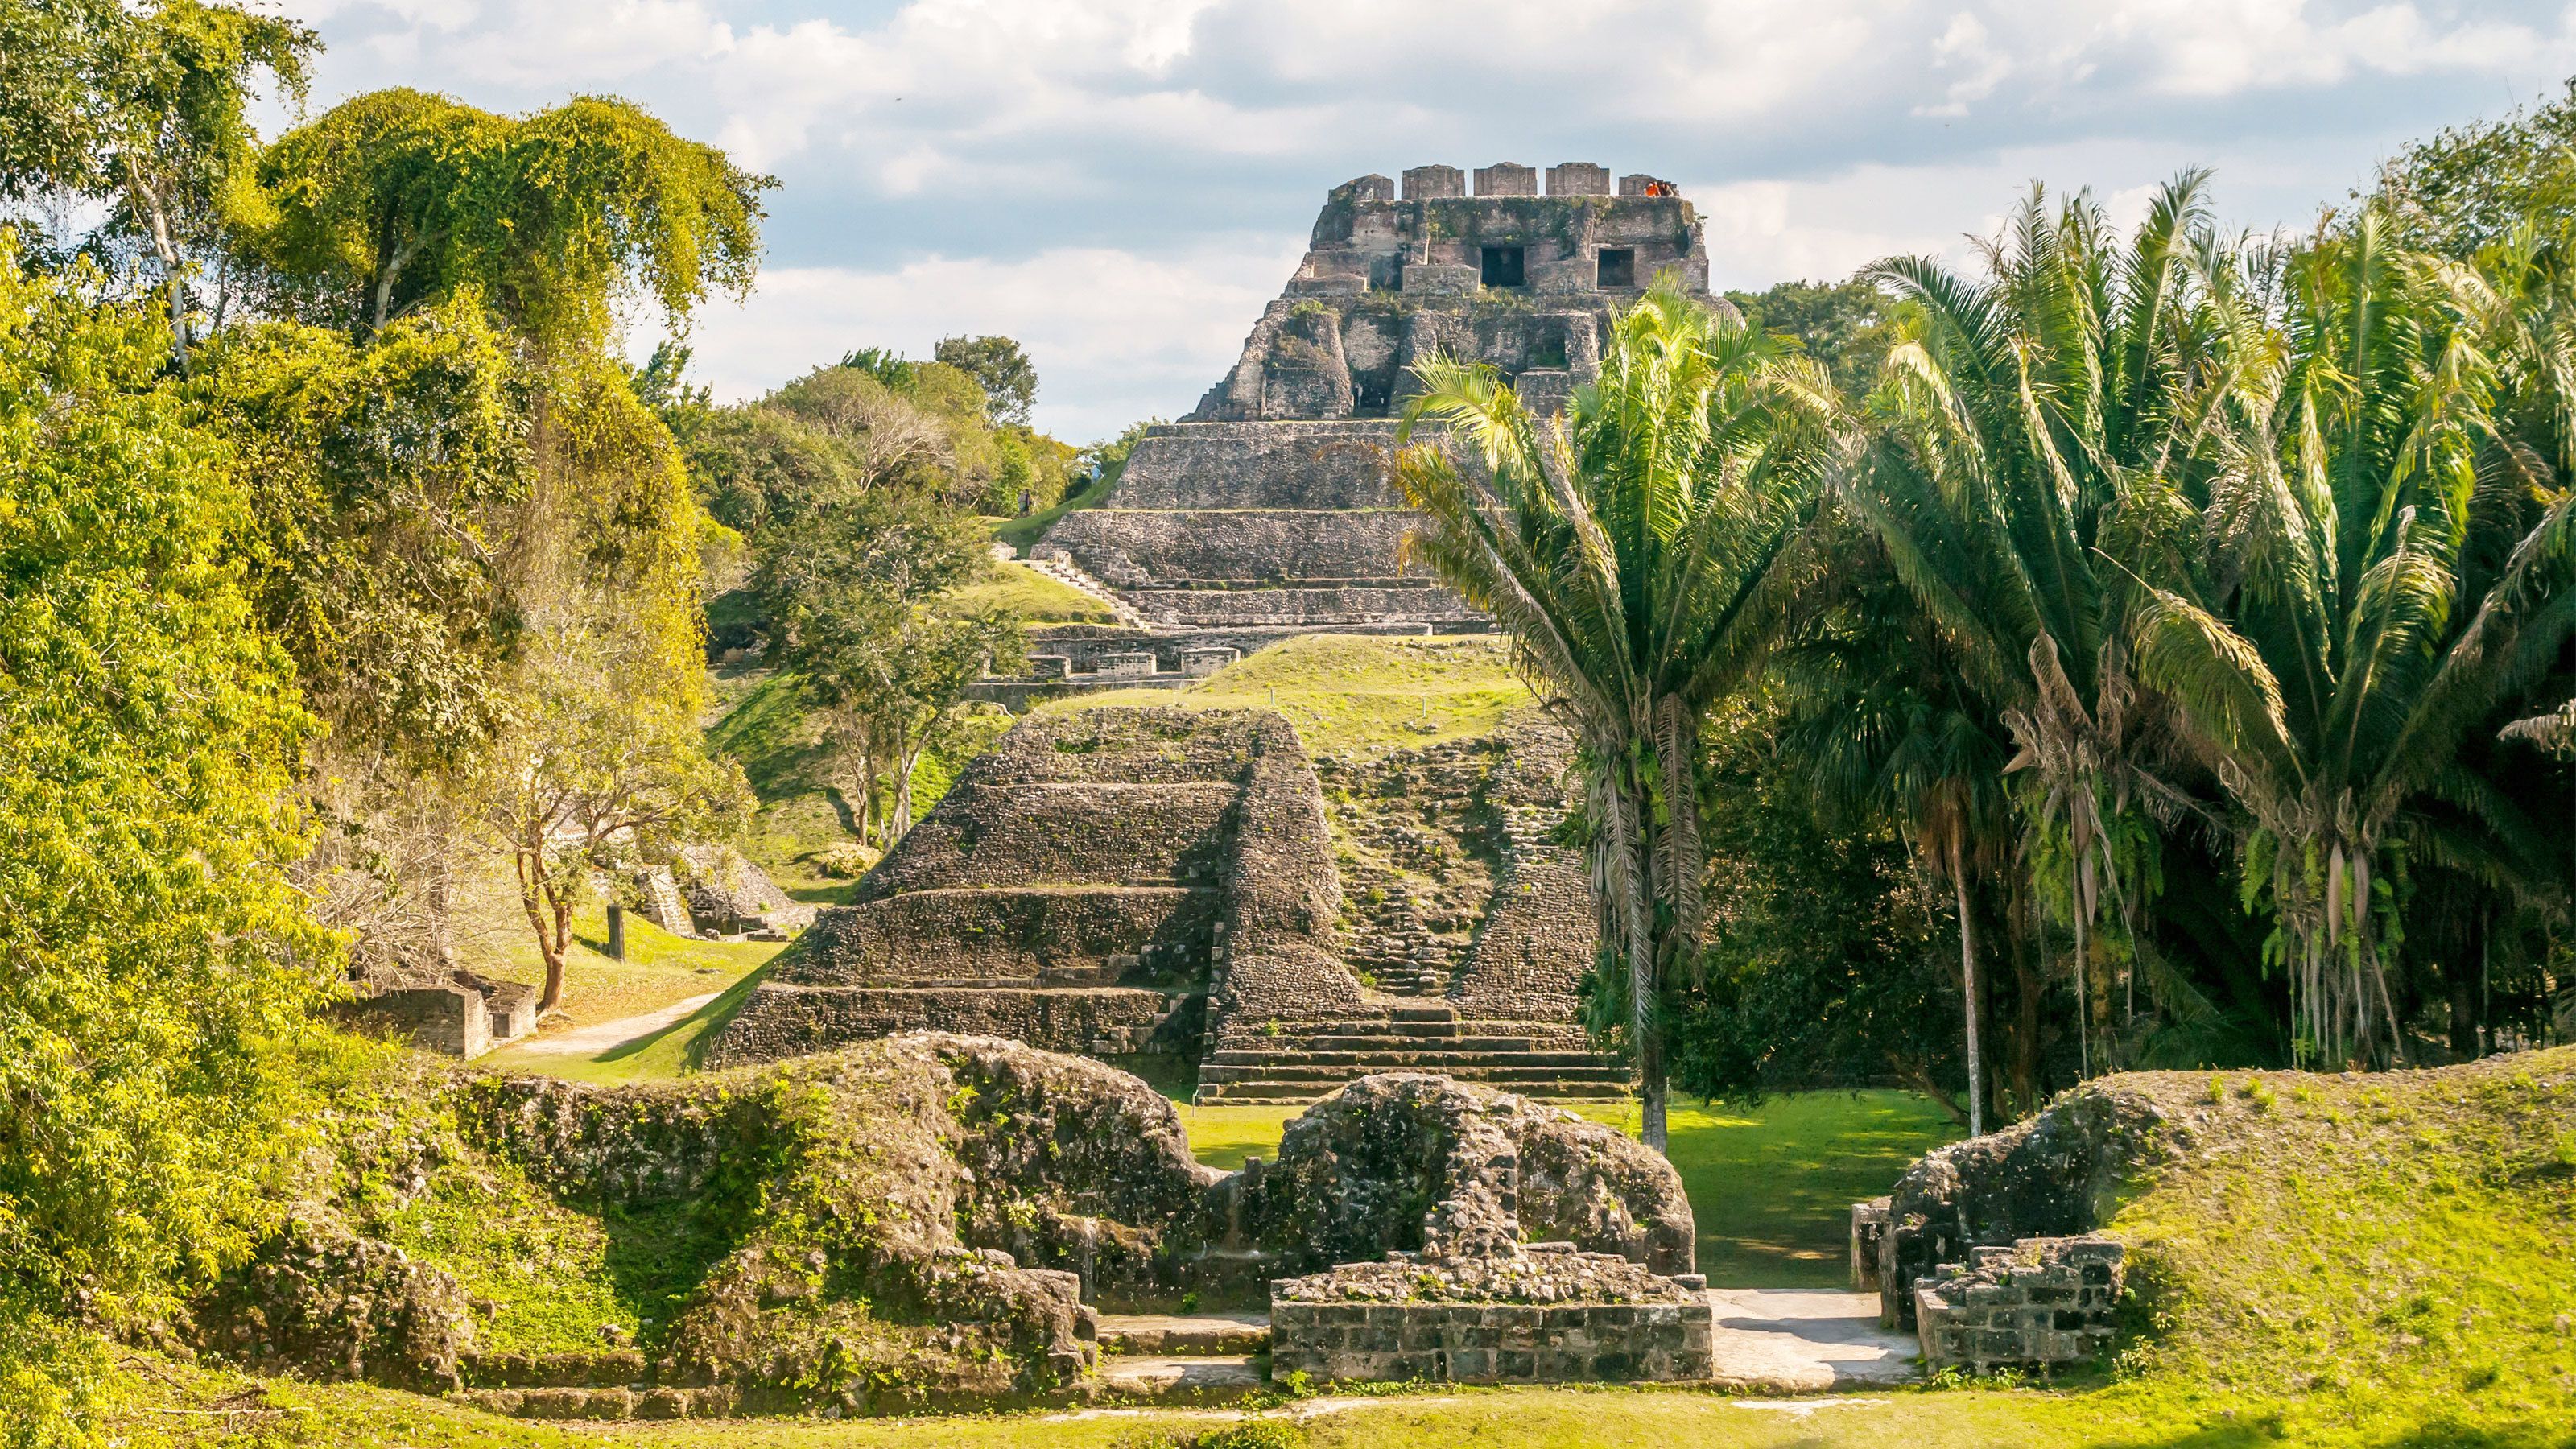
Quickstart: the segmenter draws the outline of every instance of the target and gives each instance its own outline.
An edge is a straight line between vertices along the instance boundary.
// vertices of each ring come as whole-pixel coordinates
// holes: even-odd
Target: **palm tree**
[[[1909,854],[1923,878],[1949,887],[1957,913],[1967,1102],[1965,1115],[1971,1136],[1984,1133],[1987,1090],[1974,885],[2010,853],[2014,813],[2004,787],[2005,740],[1998,721],[1960,681],[1960,671],[1936,635],[1927,641],[1908,630],[1914,608],[1882,574],[1850,580],[1795,622],[1774,660],[1774,682],[1785,704],[1778,739],[1780,755],[1802,767],[1820,813],[1847,821],[1877,815],[1902,821]],[[1844,536],[1827,547],[1842,558],[1865,541]]]
[[[2390,244],[2381,213],[2370,207],[2286,264],[2286,355],[2254,382],[2245,429],[2204,505],[2146,486],[2131,504],[2143,520],[2132,622],[2142,678],[2175,702],[2187,739],[2251,818],[2246,889],[2268,903],[2276,928],[2265,953],[2291,976],[2293,1050],[2324,1063],[2403,1059],[2401,1028],[2380,945],[2401,903],[2386,878],[2398,855],[2417,851],[2447,869],[2501,871],[2511,853],[2491,846],[2535,834],[2515,821],[2516,802],[2464,759],[2464,746],[2517,710],[2576,625],[2576,517],[2564,477],[2571,350],[2559,289],[2497,257],[2482,271],[2403,253]]]
[[[1611,323],[1598,380],[1579,389],[1561,417],[1536,417],[1495,370],[1436,359],[1416,369],[1424,391],[1408,408],[1394,476],[1424,518],[1413,542],[1443,580],[1493,615],[1511,638],[1518,665],[1576,737],[1592,838],[1590,864],[1610,953],[1621,968],[1602,984],[1622,1003],[1640,1077],[1645,1141],[1665,1149],[1665,1068],[1659,999],[1666,981],[1699,959],[1705,862],[1697,824],[1701,724],[1709,707],[1748,677],[1790,587],[1781,563],[1812,511],[1817,471],[1827,453],[1834,396],[1820,369],[1731,316],[1715,315],[1669,286],[1659,286]],[[1414,443],[1425,422],[1441,436]]]
[[[2214,470],[2215,440],[2251,354],[2211,282],[2232,276],[2204,213],[2202,173],[2186,173],[2161,191],[2136,235],[2122,249],[2098,206],[2080,194],[2051,213],[2036,188],[2002,237],[1985,248],[1986,279],[1968,280],[1925,258],[1891,259],[1868,274],[1909,305],[1910,321],[1867,405],[1868,465],[1848,473],[1840,498],[1871,530],[1972,688],[2009,730],[2019,751],[2005,769],[2030,774],[2023,800],[2025,860],[2064,860],[2064,908],[2072,929],[2084,1070],[2091,1059],[2088,931],[2108,894],[2128,917],[2139,903],[2123,885],[2123,860],[2152,835],[2129,816],[2176,819],[2191,803],[2154,769],[2163,748],[2155,701],[2136,688],[2120,621],[2129,581],[2102,558],[2105,521],[2136,478],[2153,476],[2190,491]],[[2167,974],[2159,983],[2167,996],[2193,997],[2188,983]]]

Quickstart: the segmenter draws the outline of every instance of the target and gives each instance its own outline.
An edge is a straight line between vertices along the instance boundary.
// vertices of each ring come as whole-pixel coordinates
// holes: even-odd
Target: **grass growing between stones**
[[[1115,624],[1117,616],[1106,602],[1019,562],[996,563],[991,579],[955,590],[948,597],[948,604],[962,613],[1008,610],[1034,626],[1057,624]]]
[[[1492,734],[1510,710],[1530,704],[1534,696],[1511,671],[1505,645],[1498,636],[1411,638],[1314,634],[1276,643],[1179,690],[1114,690],[1053,703],[1046,709],[1073,710],[1111,706],[1156,706],[1192,708],[1275,708],[1293,723],[1311,754],[1365,756]]]

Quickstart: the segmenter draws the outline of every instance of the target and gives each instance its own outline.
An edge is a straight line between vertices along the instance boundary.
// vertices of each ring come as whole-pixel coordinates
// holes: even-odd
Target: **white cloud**
[[[1890,252],[1967,256],[1960,235],[1985,232],[2034,179],[2095,187],[2125,219],[2155,183],[2190,165],[2215,165],[2230,220],[2306,222],[2398,144],[2576,71],[2576,0],[1467,0],[896,0],[860,8],[819,0],[291,0],[327,37],[316,104],[381,84],[425,85],[501,111],[552,104],[574,89],[615,90],[787,182],[769,198],[772,263],[752,304],[702,321],[699,353],[729,394],[755,394],[865,341],[923,350],[943,333],[1009,330],[1039,355],[1049,424],[1079,435],[1186,408],[1218,374],[1282,276],[1326,187],[1355,174],[1423,164],[1582,159],[1682,178],[1708,218],[1713,274],[1727,286],[1836,275]]]
[[[1178,416],[1231,366],[1254,319],[1294,269],[1297,250],[1255,238],[1241,249],[1216,249],[1179,259],[1158,259],[1107,249],[1062,249],[1010,262],[932,256],[883,273],[828,267],[771,269],[748,304],[710,307],[694,328],[694,369],[725,401],[759,396],[791,377],[864,344],[884,345],[923,358],[942,335],[1001,333],[1020,339],[1041,374],[1037,423],[1060,436],[1080,440],[1105,436],[1146,415]],[[652,335],[637,328],[638,347],[649,347]]]
[[[2013,70],[2013,61],[1991,48],[1985,26],[1973,13],[1959,12],[1932,45],[1933,65],[1936,70],[1961,72],[1961,78],[1950,83],[1940,103],[1915,106],[1913,114],[1925,116],[1964,116],[1973,103],[1987,99]]]

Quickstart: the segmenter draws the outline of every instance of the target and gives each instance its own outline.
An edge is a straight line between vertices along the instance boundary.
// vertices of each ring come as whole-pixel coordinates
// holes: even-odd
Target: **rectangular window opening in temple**
[[[1481,283],[1488,287],[1518,287],[1524,285],[1524,248],[1516,246],[1487,246],[1482,249]]]
[[[1597,286],[1602,289],[1623,289],[1635,286],[1635,250],[1628,248],[1602,248],[1598,254]]]

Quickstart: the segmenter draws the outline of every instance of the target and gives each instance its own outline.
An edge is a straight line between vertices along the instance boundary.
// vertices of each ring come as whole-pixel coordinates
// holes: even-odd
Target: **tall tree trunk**
[[[1969,1129],[1972,1136],[1983,1136],[1983,1103],[1985,1095],[1980,1035],[1979,995],[1976,972],[1972,901],[1968,887],[1960,841],[1954,831],[1949,842],[1949,855],[1959,918],[1959,931],[1963,976],[1963,1002],[1967,1064]]]
[[[159,192],[146,181],[139,162],[129,153],[125,158],[129,197],[147,222],[156,258],[163,265],[172,337],[173,367],[184,376],[189,366],[189,356],[184,291],[180,275],[180,259]]]
[[[539,1017],[556,1008],[563,985],[563,950],[549,926],[542,908],[544,896],[542,847],[535,852],[522,848],[514,852],[514,861],[523,909],[535,935],[544,969],[544,981],[536,1011]]]

